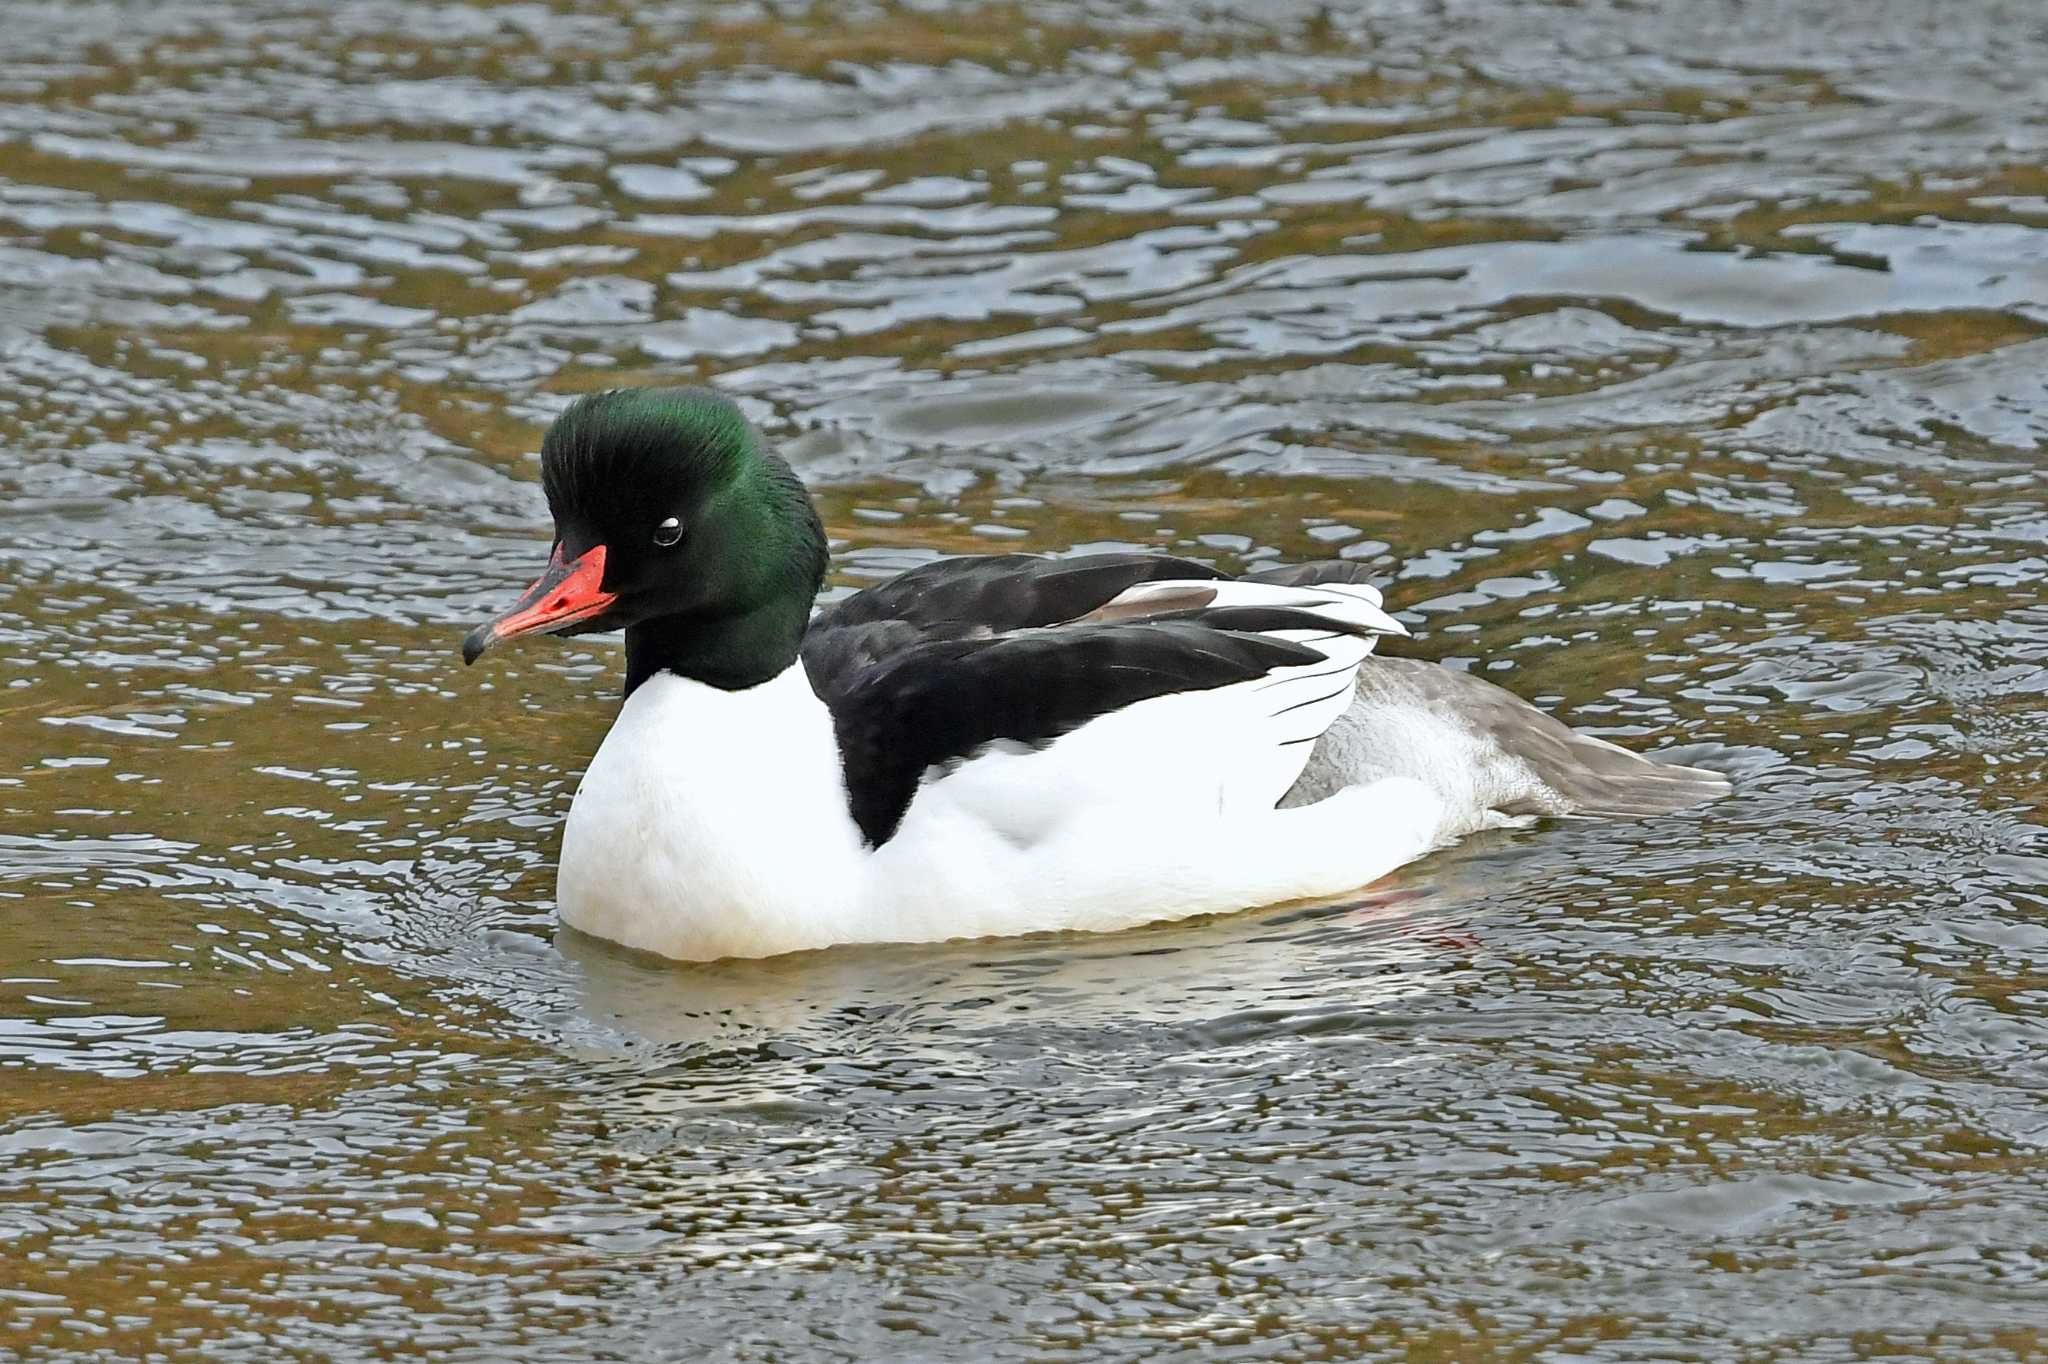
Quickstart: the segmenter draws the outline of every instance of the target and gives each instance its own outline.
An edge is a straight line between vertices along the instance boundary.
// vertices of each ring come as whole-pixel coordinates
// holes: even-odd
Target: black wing
[[[894,652],[862,670],[856,683],[843,689],[831,706],[854,818],[871,846],[891,838],[927,769],[1002,740],[1041,746],[1103,714],[1155,697],[1249,681],[1281,668],[1317,663],[1325,656],[1303,644],[1187,620],[1073,626],[979,639],[934,639]]]
[[[1209,565],[1165,555],[1125,552],[1056,558],[1019,554],[949,558],[918,567],[823,608],[812,628],[833,629],[886,619],[922,624],[967,621],[996,632],[1051,625],[1076,620],[1138,583],[1166,579],[1214,580],[1227,576]]]
[[[1078,620],[1138,583],[1166,579],[1219,579],[1220,571],[1192,560],[1133,552],[1054,558],[1021,554],[949,558],[918,567],[822,608],[809,624],[800,652],[814,690],[836,709],[846,697],[867,684],[867,670],[885,658],[926,643],[990,638],[1009,631],[1047,626]]]
[[[866,670],[888,656],[929,642],[989,638],[1011,631],[1119,615],[1094,616],[1108,602],[1140,583],[1165,580],[1218,581],[1230,576],[1194,560],[1140,551],[1055,558],[1018,554],[949,558],[916,568],[822,608],[810,623],[802,647],[802,658],[815,690],[831,704],[865,682]],[[1327,560],[1245,574],[1244,579],[1284,586],[1367,581],[1371,573],[1364,565]],[[1199,607],[1201,599],[1182,602],[1156,601],[1131,614],[1148,618],[1176,605]]]

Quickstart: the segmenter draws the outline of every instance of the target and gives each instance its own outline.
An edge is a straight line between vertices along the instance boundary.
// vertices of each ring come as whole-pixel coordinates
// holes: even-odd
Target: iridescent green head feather
[[[629,650],[642,626],[643,645],[662,640],[660,667],[683,671],[676,658],[687,654],[689,674],[760,681],[763,668],[788,666],[826,568],[826,539],[808,495],[785,461],[763,450],[757,433],[734,402],[706,388],[627,388],[586,395],[563,412],[542,442],[542,480],[563,555],[572,561],[599,544],[606,548],[604,588],[619,594],[619,603],[591,628],[629,628]]]

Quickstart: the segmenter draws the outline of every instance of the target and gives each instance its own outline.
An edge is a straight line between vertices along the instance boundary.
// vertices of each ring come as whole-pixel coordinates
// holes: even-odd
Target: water
[[[2028,1359],[2048,1350],[2047,844],[2048,538],[2048,29],[2026,3],[1269,5],[804,6],[93,4],[10,5],[0,75],[0,1006],[0,1352],[28,1359],[739,1358]],[[580,390],[710,379],[740,400],[818,489],[846,585],[936,552],[1158,545],[1225,564],[1343,554],[1377,565],[1428,655],[1476,669],[1584,726],[1731,771],[1739,795],[1697,816],[1475,837],[1336,909],[1270,911],[1109,936],[829,952],[767,962],[675,968],[555,933],[549,905],[558,821],[615,702],[616,642],[529,643],[465,672],[456,641],[536,571],[546,535],[533,452],[546,419]]]

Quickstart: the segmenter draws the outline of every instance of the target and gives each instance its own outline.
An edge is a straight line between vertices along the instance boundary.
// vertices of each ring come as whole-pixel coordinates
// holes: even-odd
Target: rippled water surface
[[[469,5],[79,2],[5,6],[0,108],[0,1352],[27,1358],[836,1359],[2025,1359],[2048,1352],[2048,727],[2048,171],[2048,21],[2033,3],[1301,4]],[[546,537],[534,455],[541,427],[575,393],[624,381],[712,381],[737,398],[818,489],[846,584],[937,552],[1159,545],[1228,565],[1339,554],[1376,564],[1427,655],[1475,669],[1586,727],[1730,771],[1739,794],[1697,816],[1491,834],[1431,857],[1340,909],[1271,911],[1110,936],[841,951],[749,964],[669,967],[554,931],[553,848],[568,797],[616,702],[616,642],[530,643],[465,672],[455,641],[535,571]]]

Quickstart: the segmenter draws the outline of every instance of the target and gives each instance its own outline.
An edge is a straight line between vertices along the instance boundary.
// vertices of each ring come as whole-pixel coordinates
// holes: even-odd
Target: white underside
[[[1277,810],[1313,746],[1282,741],[1321,733],[1351,702],[1348,676],[1370,649],[1367,640],[1318,637],[1334,665],[1272,674],[1253,682],[1139,703],[1034,750],[995,748],[926,778],[893,838],[870,850],[851,818],[829,711],[812,690],[800,664],[756,688],[730,693],[664,673],[635,689],[582,780],[565,828],[559,879],[560,918],[580,931],[669,957],[694,960],[767,955],[844,943],[931,941],[1055,930],[1115,930],[1155,921],[1341,893],[1377,879],[1462,829],[1430,787],[1403,777],[1347,788],[1313,804]]]

